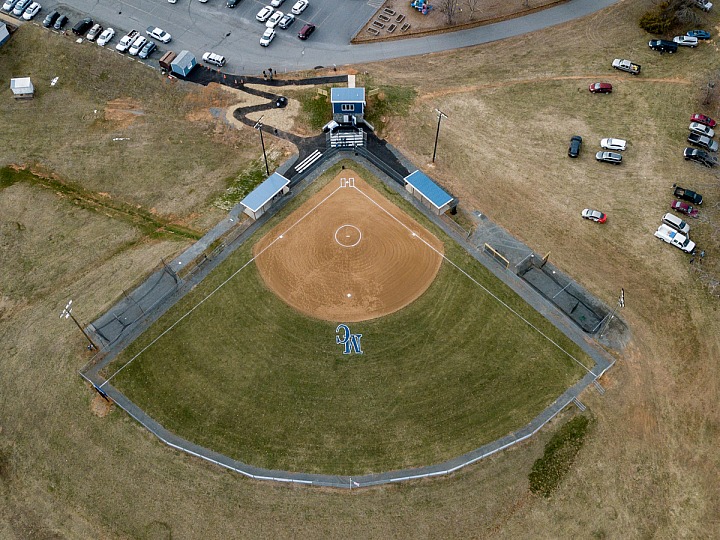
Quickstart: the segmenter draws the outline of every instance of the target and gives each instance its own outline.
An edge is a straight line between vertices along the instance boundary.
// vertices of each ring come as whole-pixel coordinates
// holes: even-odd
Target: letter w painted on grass
[[[362,338],[362,334],[352,334],[348,326],[344,324],[340,324],[336,329],[336,344],[344,345],[344,349],[343,353],[345,355],[354,353],[359,354],[363,354],[360,343],[360,339]]]

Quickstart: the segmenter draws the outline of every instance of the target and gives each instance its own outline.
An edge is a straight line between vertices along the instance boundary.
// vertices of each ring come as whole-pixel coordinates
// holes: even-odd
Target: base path
[[[267,286],[293,308],[311,317],[336,322],[353,322],[372,319],[398,311],[421,296],[434,280],[442,261],[443,246],[439,240],[365,182],[352,170],[344,169],[325,187],[261,239],[254,247],[255,262]]]

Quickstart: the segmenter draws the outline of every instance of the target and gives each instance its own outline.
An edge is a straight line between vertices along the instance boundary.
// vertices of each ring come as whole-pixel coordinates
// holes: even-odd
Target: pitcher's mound
[[[335,322],[353,322],[371,319],[395,312],[412,302],[425,292],[435,277],[442,261],[443,245],[437,238],[367,184],[353,171],[344,169],[336,178],[266,235],[254,247],[255,262],[267,286],[290,305],[308,316]]]

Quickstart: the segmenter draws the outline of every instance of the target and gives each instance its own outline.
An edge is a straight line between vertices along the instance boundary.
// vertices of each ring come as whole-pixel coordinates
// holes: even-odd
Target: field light
[[[266,169],[266,173],[269,177],[269,171],[268,162],[265,149],[262,129],[263,125],[261,121],[264,116],[263,114],[253,127],[259,130],[260,134],[261,143],[265,164]]]
[[[78,328],[89,342],[93,350],[98,350],[99,348],[97,346],[79,323],[72,313],[72,298],[67,304],[61,313],[60,318],[64,318],[66,319],[71,318]]]
[[[438,142],[441,120],[449,117],[444,113],[436,108],[435,111],[437,113],[438,121],[436,136],[432,161],[434,164],[435,160]]]

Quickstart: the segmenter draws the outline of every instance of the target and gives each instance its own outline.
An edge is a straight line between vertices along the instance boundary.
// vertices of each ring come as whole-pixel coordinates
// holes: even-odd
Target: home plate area
[[[393,313],[414,301],[425,292],[435,278],[442,262],[443,245],[436,237],[379,193],[353,171],[345,168],[320,191],[262,238],[254,247],[255,262],[264,281],[270,289],[292,307],[311,317],[336,322],[353,322],[367,320]]]

